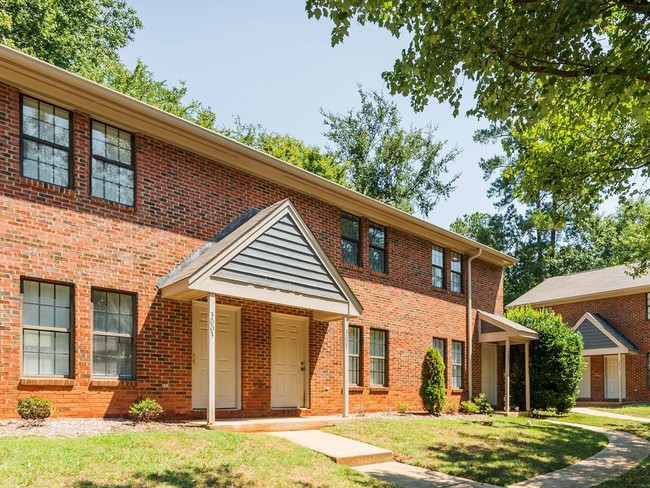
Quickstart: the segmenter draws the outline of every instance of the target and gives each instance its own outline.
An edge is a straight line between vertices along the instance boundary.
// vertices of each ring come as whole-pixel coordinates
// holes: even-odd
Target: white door
[[[619,399],[618,380],[618,356],[605,356],[605,399]],[[621,397],[626,398],[626,381],[625,360],[625,356],[621,355],[622,381],[621,389],[622,393]]]
[[[308,369],[306,349],[309,322],[308,318],[279,314],[272,314],[271,327],[272,338],[271,343],[271,356],[272,360],[271,371],[271,408],[298,408],[306,406],[306,381]]]
[[[486,396],[490,404],[497,405],[497,348],[496,344],[483,343],[481,348],[482,378],[482,391]]]
[[[591,398],[591,357],[588,356],[583,358],[585,361],[585,366],[583,370],[583,374],[582,378],[579,383],[578,388],[578,398]]]
[[[215,333],[216,349],[216,407],[220,409],[235,409],[240,407],[240,309],[236,307],[217,305],[216,312],[216,329]],[[207,303],[203,302],[193,302],[192,361],[192,402],[193,408],[207,408],[208,400],[208,346]]]

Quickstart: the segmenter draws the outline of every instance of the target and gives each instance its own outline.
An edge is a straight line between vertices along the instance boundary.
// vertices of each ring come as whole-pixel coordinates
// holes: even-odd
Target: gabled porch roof
[[[503,316],[479,310],[478,315],[480,321],[479,330],[479,342],[503,342],[508,338],[511,344],[523,343],[533,340],[539,339],[539,334],[535,331],[513,321],[508,319]]]
[[[284,199],[262,210],[252,209],[241,216],[158,281],[163,297],[184,300],[192,300],[212,293],[291,306],[313,310],[316,320],[332,320],[346,316],[360,316],[363,310],[361,304],[326,254],[294,206],[290,199]]]
[[[572,330],[582,335],[584,343],[583,356],[622,354],[635,354],[640,351],[631,341],[620,332],[602,316],[597,313],[592,313],[586,312],[578,321]]]

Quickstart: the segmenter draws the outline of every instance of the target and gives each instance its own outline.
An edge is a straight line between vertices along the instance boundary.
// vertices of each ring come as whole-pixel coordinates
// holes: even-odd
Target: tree
[[[234,128],[222,128],[221,132],[230,137],[275,157],[347,187],[348,183],[345,175],[346,168],[345,164],[337,160],[334,155],[320,149],[316,146],[310,145],[292,136],[269,131],[259,124],[246,124],[236,117]]]
[[[445,154],[441,154],[445,143],[435,140],[435,129],[430,125],[422,129],[404,129],[397,105],[375,91],[365,92],[360,85],[358,89],[361,100],[361,108],[340,115],[321,110],[327,130],[324,135],[334,144],[332,149],[345,164],[347,177],[350,186],[359,192],[410,213],[416,210],[426,216],[441,198],[447,197],[453,189],[454,176],[447,182],[441,181],[441,175],[447,171],[447,166],[460,152],[455,148]]]
[[[209,108],[194,100],[186,101],[187,89],[183,81],[177,86],[169,86],[166,81],[157,80],[145,64],[140,59],[133,70],[127,68],[119,58],[119,50],[129,44],[142,24],[135,11],[122,0],[0,0],[0,42],[62,68],[73,72],[210,129],[215,129],[216,114]]]
[[[420,394],[425,410],[433,415],[440,415],[445,405],[446,396],[445,377],[445,368],[443,360],[439,352],[433,348],[429,348],[424,359],[422,368]]]
[[[582,337],[570,329],[562,320],[560,315],[526,307],[508,310],[505,314],[507,318],[536,331],[540,339],[530,342],[530,390],[531,408],[535,410],[544,410],[555,409],[559,414],[567,413],[576,404],[577,390],[584,366]],[[511,404],[525,406],[524,347],[513,347],[511,358],[512,366],[511,375]]]
[[[422,109],[431,97],[451,104],[458,113],[465,80],[473,80],[475,106],[468,112],[493,122],[490,131],[503,142],[506,157],[492,162],[512,183],[512,194],[528,206],[542,195],[551,196],[558,210],[573,216],[589,216],[608,195],[633,196],[650,176],[650,157],[646,150],[650,143],[650,121],[647,116],[650,106],[650,2],[643,0],[578,0],[570,2],[505,0],[500,2],[473,0],[459,2],[403,0],[394,1],[344,2],[337,0],[307,0],[306,9],[311,18],[329,17],[333,21],[332,44],[336,45],[347,37],[352,21],[375,24],[398,37],[407,37],[408,45],[390,71],[382,74],[391,92],[410,96],[414,109]],[[646,254],[641,270],[649,266]]]

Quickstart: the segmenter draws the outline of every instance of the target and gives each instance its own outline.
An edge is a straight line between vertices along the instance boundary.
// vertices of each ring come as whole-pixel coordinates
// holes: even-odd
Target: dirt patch
[[[443,414],[439,416],[434,416],[427,413],[419,412],[409,412],[405,413],[391,412],[384,412],[382,413],[376,413],[356,414],[351,416],[358,418],[369,418],[374,419],[378,418],[404,420],[459,420],[479,422],[485,422],[493,420],[491,416],[479,414],[470,415],[460,414]]]
[[[42,425],[31,425],[21,420],[0,420],[0,437],[61,437],[65,438],[106,434],[157,431],[176,431],[189,428],[196,428],[184,422],[158,422],[134,424],[132,420],[122,419],[85,419],[55,418],[46,420]]]

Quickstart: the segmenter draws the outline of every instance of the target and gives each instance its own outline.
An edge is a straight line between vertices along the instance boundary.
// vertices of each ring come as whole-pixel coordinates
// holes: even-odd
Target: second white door
[[[586,399],[591,398],[591,357],[588,356],[583,358],[585,361],[585,366],[583,370],[583,375],[579,383],[578,390],[578,398],[582,398]]]
[[[605,356],[605,399],[619,399],[618,356]],[[625,356],[621,355],[621,374],[622,378],[621,387],[621,397],[626,398],[626,379],[625,360]]]
[[[307,406],[307,390],[306,381],[308,377],[307,350],[306,350],[309,322],[308,318],[281,314],[272,314],[271,325],[271,357],[272,361],[271,370],[271,408],[299,408]]]
[[[481,348],[482,376],[482,391],[491,405],[497,405],[497,346],[494,344],[483,343]]]

